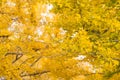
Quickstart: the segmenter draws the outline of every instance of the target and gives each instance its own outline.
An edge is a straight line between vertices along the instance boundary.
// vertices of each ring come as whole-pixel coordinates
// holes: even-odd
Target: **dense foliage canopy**
[[[120,78],[120,0],[0,0],[0,79],[7,80],[119,80]]]

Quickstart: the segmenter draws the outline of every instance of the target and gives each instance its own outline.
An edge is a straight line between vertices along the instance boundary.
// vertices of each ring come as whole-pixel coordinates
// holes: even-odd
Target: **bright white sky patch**
[[[44,26],[41,26],[37,28],[34,33],[38,35],[39,37],[43,34],[44,30]]]
[[[24,25],[23,24],[18,22],[19,21],[13,21],[9,27],[8,30],[12,32],[19,33],[19,32],[23,32],[23,27]]]
[[[93,67],[93,65],[86,61],[81,61],[83,62],[79,62],[78,65],[79,67],[85,69],[83,70],[87,70],[93,73],[96,73],[99,69]],[[78,60],[82,60],[86,58],[86,56],[82,55],[79,55],[79,56],[72,59]]]
[[[70,37],[74,38],[77,34],[77,32],[73,33],[74,34]]]
[[[60,28],[60,34],[65,35],[67,31],[62,28]]]
[[[30,35],[29,34],[28,39],[31,39],[33,37]]]
[[[20,37],[19,33],[23,32],[24,30],[24,24],[21,23],[17,21],[13,21],[9,27],[8,26],[8,31],[13,32],[15,34],[12,36],[8,38],[11,40],[19,39]]]
[[[47,4],[45,5],[46,11],[40,14],[42,17],[42,19],[40,21],[41,24],[43,25],[48,22],[46,18],[49,18],[51,21],[54,17],[54,14],[49,12],[51,11],[49,10],[52,10],[53,6],[52,4]],[[44,5],[43,4],[43,6],[44,6]]]
[[[83,55],[78,55],[80,56],[73,58],[76,60],[82,60],[87,57]]]
[[[47,18],[48,16],[51,20],[52,19],[54,18],[54,14],[53,13],[49,13],[48,15],[47,13]]]
[[[17,5],[13,2],[9,1],[8,0],[6,4],[10,7],[15,7]]]
[[[83,68],[83,70],[86,70],[93,73],[96,73],[99,69],[94,68],[93,65],[86,61],[81,61],[83,62],[79,62],[78,65],[80,68]]]
[[[49,11],[53,9],[53,5],[51,4],[47,4],[46,7],[47,7],[47,11]]]
[[[6,78],[2,76],[1,78],[0,76],[0,80],[6,80]]]
[[[50,20],[51,22],[52,20],[53,19],[55,14],[51,13],[50,10],[52,10],[53,6],[52,4],[46,4],[42,6],[45,8],[45,12],[41,13],[40,12],[41,18],[40,22],[42,25],[38,27],[37,27],[35,31],[34,30],[34,34],[39,35],[36,37],[41,37],[39,36],[43,35],[45,23],[46,25],[49,21]],[[24,24],[21,23],[16,20],[14,20],[8,28],[9,31],[16,33],[20,33],[24,31]],[[6,4],[11,7],[13,7],[17,5],[15,3],[8,0]],[[30,14],[28,12],[29,8],[24,7],[24,10],[25,14]],[[15,34],[14,33],[15,37],[14,35],[15,38],[19,37],[19,35]],[[28,38],[31,38],[31,36],[28,36]],[[50,19],[48,20],[46,19]],[[26,20],[27,22],[27,19]],[[63,31],[62,32],[63,34]]]
[[[35,31],[37,32],[36,33],[40,36],[44,33],[39,29]]]

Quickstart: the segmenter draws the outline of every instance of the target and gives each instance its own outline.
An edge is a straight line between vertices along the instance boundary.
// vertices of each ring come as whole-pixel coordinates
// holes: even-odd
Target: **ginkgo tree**
[[[120,47],[119,35],[120,31],[120,14],[119,16],[120,8],[120,0],[0,0],[0,79],[9,80],[67,80],[119,80],[120,76]]]

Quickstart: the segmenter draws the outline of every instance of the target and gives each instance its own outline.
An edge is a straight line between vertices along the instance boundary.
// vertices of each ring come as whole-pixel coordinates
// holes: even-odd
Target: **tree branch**
[[[21,53],[13,52],[9,52],[5,54],[5,56],[12,55],[16,55],[15,61],[14,59],[12,62],[13,63],[14,63],[22,57],[24,55]]]
[[[15,60],[11,63],[14,63],[18,60],[24,55],[22,54],[17,54]]]
[[[120,61],[120,58],[111,58],[118,61]]]
[[[35,57],[33,56],[29,58],[24,61],[20,64],[20,66],[29,60]]]
[[[31,67],[43,57],[40,56],[30,65]]]
[[[28,74],[24,74],[22,75],[23,74],[19,75],[22,77],[31,76],[41,75],[49,72],[51,71],[41,71],[43,72],[39,72]]]
[[[84,74],[82,75],[89,76],[90,75],[99,74],[103,75],[103,73],[87,73],[89,74]]]
[[[4,55],[6,56],[11,55],[15,55],[19,53],[16,52],[9,52]]]

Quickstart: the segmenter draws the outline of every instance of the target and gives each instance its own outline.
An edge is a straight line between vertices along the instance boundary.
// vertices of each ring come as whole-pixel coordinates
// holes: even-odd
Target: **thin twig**
[[[11,55],[15,55],[19,53],[16,52],[9,52],[4,55],[6,56]]]
[[[40,56],[29,66],[31,67],[43,57],[41,56]]]
[[[103,73],[87,73],[89,74],[84,74],[82,75],[89,76],[90,75],[99,74],[103,75]]]
[[[29,58],[24,61],[20,64],[20,66],[29,60],[35,57],[33,56]]]
[[[12,55],[16,55],[16,57],[14,61],[11,63],[14,63],[22,57],[24,55],[21,53],[13,52],[9,52],[5,54],[5,56]]]
[[[22,54],[17,54],[15,60],[11,63],[14,63],[18,60],[24,55]]]
[[[42,74],[50,72],[51,71],[41,71],[43,72],[39,72],[28,74],[21,75],[23,74],[19,75],[22,77],[31,76],[42,75]]]

